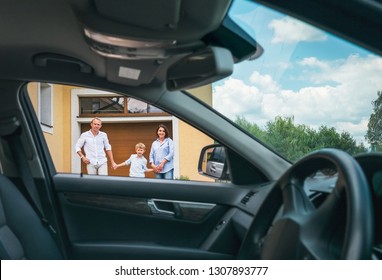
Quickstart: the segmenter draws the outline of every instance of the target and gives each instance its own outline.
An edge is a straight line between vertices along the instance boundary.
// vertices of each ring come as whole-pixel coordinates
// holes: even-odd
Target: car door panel
[[[180,185],[171,180],[141,179],[101,176],[83,176],[64,174],[59,174],[54,177],[54,182],[71,248],[72,258],[83,259],[139,259],[143,258],[156,259],[221,259],[232,258],[238,248],[234,247],[226,248],[220,244],[228,243],[233,244],[239,244],[234,229],[229,221],[231,216],[226,214],[233,210],[236,201],[241,197],[245,190],[238,188],[228,187],[221,184],[186,181]]]

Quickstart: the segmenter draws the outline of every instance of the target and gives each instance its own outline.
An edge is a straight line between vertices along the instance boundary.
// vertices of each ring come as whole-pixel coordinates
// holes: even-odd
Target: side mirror
[[[225,180],[229,180],[229,174],[227,166],[226,158],[226,154],[225,147],[219,144],[209,145],[204,147],[201,151],[198,166],[198,170],[199,174],[214,178],[215,179]]]

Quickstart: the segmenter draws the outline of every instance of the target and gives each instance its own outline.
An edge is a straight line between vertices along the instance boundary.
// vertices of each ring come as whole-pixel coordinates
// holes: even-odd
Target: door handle
[[[168,204],[170,203],[171,205],[168,205],[171,206],[173,205],[169,202],[165,202],[161,200],[149,199],[147,202],[148,206],[153,214],[158,215],[169,216],[173,217],[175,216],[175,212],[173,211],[162,209],[160,207],[158,204],[158,203],[162,204],[164,203]]]

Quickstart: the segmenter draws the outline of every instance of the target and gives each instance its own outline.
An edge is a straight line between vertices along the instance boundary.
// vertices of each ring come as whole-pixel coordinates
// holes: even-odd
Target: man
[[[108,170],[106,153],[109,158],[114,170],[117,164],[114,161],[111,146],[108,139],[107,134],[99,130],[102,126],[102,121],[97,117],[92,120],[90,124],[91,128],[89,131],[82,133],[75,146],[76,151],[81,159],[86,165],[88,174],[97,175],[108,175]],[[84,149],[85,154],[82,153],[82,146]]]

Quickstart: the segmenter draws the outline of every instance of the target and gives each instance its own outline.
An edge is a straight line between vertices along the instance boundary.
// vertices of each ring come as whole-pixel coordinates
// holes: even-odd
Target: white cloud
[[[278,92],[280,89],[276,82],[274,81],[270,75],[262,75],[258,72],[256,71],[252,73],[252,74],[250,77],[250,82],[254,85],[258,87],[264,92],[269,92],[267,93],[274,92]]]
[[[261,110],[262,104],[262,95],[257,87],[247,85],[240,80],[234,79],[229,79],[225,81],[224,86],[214,86],[214,99],[213,103],[215,108],[216,108],[228,117],[234,120],[238,116],[246,115],[253,111],[257,111]],[[232,103],[232,99],[236,101]]]
[[[297,63],[303,66],[317,67],[323,70],[327,70],[329,65],[328,64],[327,62],[321,61],[319,60],[315,57],[306,57],[308,58],[304,58],[300,61]]]
[[[340,132],[344,131],[351,132],[351,133],[353,137],[358,143],[366,141],[365,140],[365,135],[367,130],[368,120],[368,119],[364,118],[366,119],[361,119],[358,123],[346,122],[340,122],[336,125],[340,130]]]
[[[326,40],[326,35],[322,32],[316,28],[297,20],[290,17],[284,17],[280,19],[274,19],[269,23],[268,27],[273,30],[274,34],[273,39],[272,37],[271,43],[294,43],[304,41],[322,41]]]
[[[320,85],[307,87],[294,91],[283,88],[270,76],[254,71],[250,77],[250,85],[233,78],[226,80],[223,85],[214,87],[214,107],[234,120],[236,116],[241,116],[260,125],[264,125],[268,121],[272,120],[277,116],[294,116],[296,123],[306,124],[313,128],[317,128],[321,125],[334,126],[339,132],[348,131],[359,141],[363,141],[367,128],[367,122],[372,110],[371,101],[377,98],[377,90],[381,90],[382,59],[371,55],[364,57],[352,55],[344,60],[330,61],[321,61],[316,58],[308,58],[301,60],[299,65],[304,68],[305,79],[316,83],[320,81]]]

